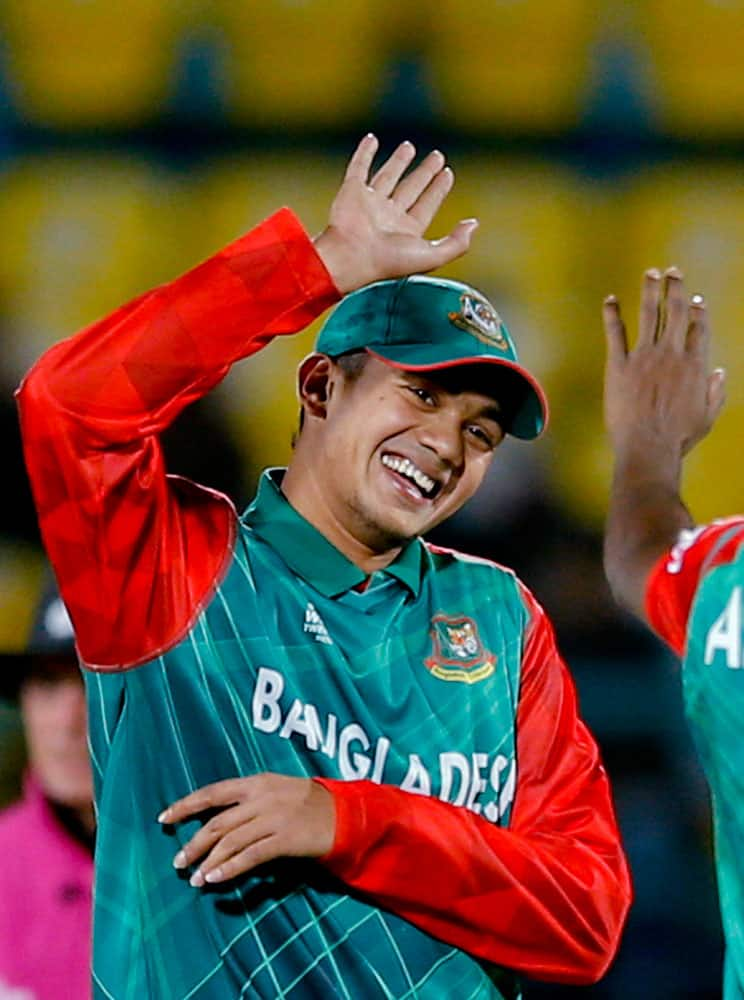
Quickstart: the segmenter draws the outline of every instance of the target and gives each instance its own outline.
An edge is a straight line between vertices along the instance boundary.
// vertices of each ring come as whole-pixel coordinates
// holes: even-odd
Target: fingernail
[[[692,305],[696,306],[700,306],[704,305],[704,299],[703,295],[699,294],[694,294],[691,298]]]
[[[675,266],[672,266],[666,269],[665,274],[668,277],[676,279],[681,278],[682,274],[679,268]]]
[[[205,879],[200,870],[196,869],[198,870],[190,877],[189,884],[193,887],[202,887],[205,883]]]
[[[169,815],[170,811],[169,809],[165,809],[158,815],[157,820],[160,823],[166,823]]]
[[[205,875],[206,882],[211,883],[220,881],[223,877],[223,873],[222,869],[218,867],[207,873],[206,877]]]
[[[661,276],[660,271],[656,268],[652,268],[645,272],[646,276],[654,280],[660,280]]]
[[[609,294],[604,298],[604,303],[608,305],[613,305],[617,303],[617,297],[613,294]]]
[[[186,855],[182,849],[175,856],[172,863],[174,868],[179,869],[186,867],[187,863]]]

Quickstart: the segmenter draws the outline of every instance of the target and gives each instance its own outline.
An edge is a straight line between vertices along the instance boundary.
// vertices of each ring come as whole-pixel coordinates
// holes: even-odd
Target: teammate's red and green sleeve
[[[183,407],[215,386],[234,361],[259,350],[275,335],[300,330],[339,296],[298,221],[286,209],[185,276],[145,295],[45,354],[18,391],[27,459],[44,537],[76,629],[79,648],[87,667],[123,670],[153,658],[179,641],[207,601],[229,556],[236,514],[224,497],[166,474],[158,435]],[[432,934],[485,959],[537,976],[580,982],[598,978],[616,947],[631,892],[606,781],[593,740],[577,718],[574,693],[542,612],[533,604],[532,626],[525,640],[522,692],[517,722],[519,786],[511,829],[499,829],[466,809],[385,786],[329,782],[339,806],[339,835],[326,863],[346,880]],[[429,879],[400,879],[401,866],[415,862]]]
[[[594,741],[578,716],[574,685],[556,647],[552,629],[545,614],[532,595],[522,590],[533,615],[525,646],[517,727],[518,789],[510,828],[500,828],[466,809],[369,782],[322,781],[334,794],[337,810],[337,839],[325,863],[347,884],[366,893],[420,927],[474,955],[537,978],[574,983],[593,981],[603,974],[615,949],[631,898],[630,876],[618,835],[607,778]]]
[[[645,605],[648,621],[656,633],[669,644],[680,657],[685,651],[690,612],[699,586],[706,574],[716,566],[730,562],[744,542],[744,517],[730,517],[714,521],[709,525],[683,531],[674,547],[659,558],[649,575],[646,587]]]

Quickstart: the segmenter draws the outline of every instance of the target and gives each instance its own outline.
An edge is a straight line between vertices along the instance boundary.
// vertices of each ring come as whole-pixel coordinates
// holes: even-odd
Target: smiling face
[[[305,408],[305,425],[284,488],[291,502],[342,551],[348,551],[341,542],[345,537],[378,554],[394,550],[417,535],[423,534],[458,510],[477,490],[504,435],[501,422],[504,407],[490,387],[497,381],[492,365],[464,366],[424,373],[402,370],[369,356],[360,374],[350,379],[339,365],[317,355],[305,361],[299,382]]]

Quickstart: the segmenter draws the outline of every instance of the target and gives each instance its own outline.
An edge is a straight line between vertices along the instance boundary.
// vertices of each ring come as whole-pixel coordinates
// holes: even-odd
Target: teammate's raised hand
[[[672,450],[679,459],[709,432],[725,399],[724,372],[720,369],[709,372],[708,351],[710,338],[706,306],[701,296],[687,297],[681,273],[674,267],[662,274],[653,268],[645,273],[642,286],[638,338],[634,349],[630,349],[618,301],[611,295],[604,303],[603,316],[608,346],[605,386],[605,414],[607,427],[616,452],[628,446],[654,449],[655,444]]]
[[[429,241],[424,235],[453,185],[454,177],[441,152],[434,150],[414,169],[406,173],[417,152],[411,142],[403,142],[371,177],[373,160],[378,148],[378,140],[372,135],[367,135],[361,141],[349,162],[343,182],[331,206],[328,227],[314,240],[317,250],[341,292],[345,294],[373,281],[430,271],[466,253],[473,232],[478,224],[476,219],[462,220],[447,236]]]

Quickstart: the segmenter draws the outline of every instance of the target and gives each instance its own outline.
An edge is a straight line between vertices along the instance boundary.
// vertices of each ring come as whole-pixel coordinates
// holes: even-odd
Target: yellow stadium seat
[[[0,298],[7,335],[3,361],[18,377],[47,346],[100,317],[129,298],[173,275],[172,239],[169,234],[170,219],[175,213],[172,201],[163,196],[163,183],[145,166],[114,157],[66,157],[59,155],[20,160],[4,177],[0,190],[0,210],[4,235],[0,251]]]
[[[639,19],[641,32],[647,44],[651,67],[655,110],[660,125],[667,133],[709,138],[741,135],[744,131],[744,74],[742,70],[742,42],[744,38],[744,1],[713,2],[709,0],[646,0]]]
[[[588,80],[590,45],[597,22],[597,5],[589,0],[564,0],[559,4],[541,0],[439,0],[424,31],[432,73],[432,83],[447,122],[471,130],[497,128],[531,132],[555,131],[578,124]]]
[[[88,127],[93,125],[126,126],[151,118],[165,101],[173,81],[178,23],[176,15],[180,6],[175,0],[132,0],[119,4],[101,0],[5,0],[0,13],[0,20],[8,50],[8,68],[13,82],[19,114],[33,123],[62,128]]]
[[[366,118],[384,83],[383,72],[390,27],[389,0],[372,3],[367,0],[267,0],[249,5],[241,0],[215,0],[210,6],[210,16],[222,30],[226,57],[226,85],[229,113],[238,121],[257,126],[306,128],[342,125]]]

